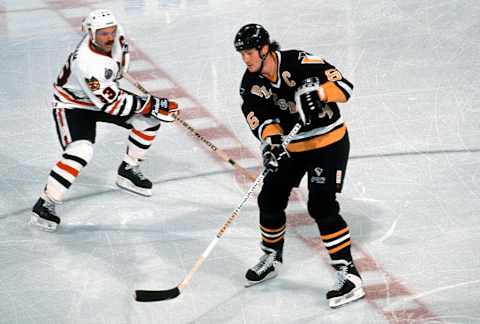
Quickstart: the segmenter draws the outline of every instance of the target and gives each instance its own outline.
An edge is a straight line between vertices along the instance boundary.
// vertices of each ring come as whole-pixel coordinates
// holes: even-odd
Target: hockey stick
[[[215,153],[223,160],[231,165],[242,174],[251,180],[255,180],[255,175],[240,165],[226,154],[223,150],[220,149],[210,141],[202,135],[195,130],[190,124],[177,115],[175,119],[190,132],[194,135],[201,141],[204,143]],[[123,72],[123,76],[133,85],[145,94],[149,94],[149,92],[140,82],[135,79],[127,72]]]
[[[263,180],[268,173],[268,169],[265,169],[256,179],[250,187],[240,203],[235,209],[220,229],[214,238],[202,254],[197,259],[194,265],[190,271],[179,285],[173,288],[165,290],[135,290],[135,300],[139,302],[151,302],[172,299],[178,297],[183,289],[187,286],[192,279],[193,275],[197,271],[213,249],[219,240],[225,233],[228,228],[239,214],[241,209],[250,197],[257,187]],[[297,123],[283,142],[282,145],[286,148],[293,138],[301,128],[301,124]]]

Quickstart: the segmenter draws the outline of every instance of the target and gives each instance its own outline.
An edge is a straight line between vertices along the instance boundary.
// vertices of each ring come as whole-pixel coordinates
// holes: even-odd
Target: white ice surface
[[[0,323],[39,324],[66,323],[135,323],[442,323],[480,323],[480,78],[480,3],[476,1],[391,0],[301,1],[114,0],[105,2],[7,0],[0,3],[0,251]],[[115,172],[125,149],[127,132],[114,126],[100,125],[93,161],[86,167],[58,211],[62,219],[61,228],[55,235],[38,231],[26,225],[32,207],[60,151],[49,106],[52,83],[67,56],[79,40],[79,24],[74,30],[69,22],[100,6],[112,9],[132,40],[132,50],[138,49],[150,60],[138,59],[137,70],[157,68],[168,74],[170,80],[145,83],[149,86],[179,84],[191,97],[178,100],[191,107],[200,104],[211,117],[197,120],[194,126],[223,126],[250,151],[258,155],[258,146],[241,115],[238,88],[244,65],[232,45],[235,32],[244,24],[259,21],[284,48],[304,49],[322,56],[339,68],[355,85],[354,96],[341,108],[350,130],[352,147],[345,188],[340,198],[342,214],[349,224],[354,242],[353,253],[358,259],[366,256],[378,271],[363,271],[368,298],[335,311],[328,308],[324,295],[334,282],[327,255],[318,243],[318,231],[308,218],[292,219],[286,239],[284,267],[280,276],[266,285],[244,289],[243,275],[259,256],[256,203],[252,198],[178,299],[145,305],[132,301],[134,288],[170,289],[180,282],[244,195],[247,187],[238,184],[230,166],[215,158],[205,145],[188,135],[183,127],[164,124],[145,164],[145,172],[155,183],[153,198],[142,198],[124,192],[114,187]],[[215,139],[217,146],[227,149],[236,146],[230,139]],[[291,205],[291,214],[305,209],[304,202]],[[407,310],[418,307],[427,316],[411,315]]]

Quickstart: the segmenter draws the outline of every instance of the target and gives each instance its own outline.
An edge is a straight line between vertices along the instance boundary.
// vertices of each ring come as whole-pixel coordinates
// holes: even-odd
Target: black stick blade
[[[136,290],[135,293],[135,300],[139,302],[150,302],[161,301],[175,298],[179,296],[180,294],[180,290],[176,287],[171,289],[165,290]]]

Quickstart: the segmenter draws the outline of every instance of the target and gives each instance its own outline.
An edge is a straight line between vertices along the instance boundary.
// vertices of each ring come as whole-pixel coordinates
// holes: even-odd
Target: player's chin
[[[103,44],[102,47],[103,50],[107,52],[110,52],[112,50],[113,46],[114,45],[111,45]]]
[[[249,65],[248,67],[247,65],[247,69],[248,71],[254,73],[252,72],[257,72],[258,69],[259,68],[253,65]]]

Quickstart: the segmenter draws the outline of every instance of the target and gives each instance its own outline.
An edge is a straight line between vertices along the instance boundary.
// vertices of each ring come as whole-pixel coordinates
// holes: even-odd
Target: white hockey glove
[[[171,122],[175,120],[179,112],[178,104],[174,101],[169,100],[166,98],[160,98],[155,96],[149,95],[146,99],[145,103],[139,112],[140,113],[148,117],[153,117],[161,121],[166,122]]]
[[[308,125],[322,114],[325,103],[320,99],[324,97],[323,90],[320,86],[320,82],[318,78],[312,77],[313,78],[308,78],[302,81],[296,91],[295,96],[295,100],[298,112],[300,116],[301,121],[304,125]]]
[[[262,152],[263,162],[263,166],[268,170],[272,172],[276,172],[280,165],[281,161],[284,161],[291,157],[286,148],[282,144],[282,135],[274,135],[267,138],[264,146]]]

